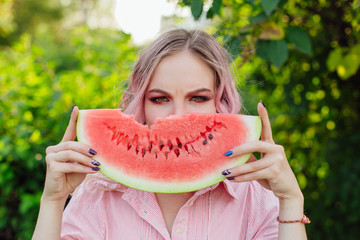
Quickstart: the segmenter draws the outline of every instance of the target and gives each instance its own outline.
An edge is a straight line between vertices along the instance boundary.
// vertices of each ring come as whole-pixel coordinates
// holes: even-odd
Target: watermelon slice
[[[93,110],[80,110],[78,115],[77,132],[78,141],[87,144],[98,152],[93,158],[101,163],[100,172],[114,180],[130,187],[145,191],[166,193],[189,192],[204,188],[224,180],[225,178],[221,173],[222,171],[245,163],[252,154],[247,154],[237,158],[231,158],[224,156],[225,152],[245,142],[259,139],[261,131],[261,117],[232,114],[217,114],[195,113],[184,115],[171,116],[157,120],[150,128],[135,121],[133,116],[124,114],[118,109],[95,109]]]

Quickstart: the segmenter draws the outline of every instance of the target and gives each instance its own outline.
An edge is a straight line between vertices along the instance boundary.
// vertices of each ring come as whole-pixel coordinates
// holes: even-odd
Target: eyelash
[[[157,104],[169,101],[166,96],[162,96],[160,97],[156,97],[150,98],[150,101],[154,103],[159,103]],[[205,102],[209,100],[209,97],[203,96],[193,96],[189,99],[191,100],[192,99],[196,102],[198,103],[203,102]],[[196,99],[198,100],[195,100]]]
[[[205,102],[209,100],[209,97],[203,96],[194,96],[190,98],[193,99],[195,99],[196,98],[201,100],[195,100],[195,102]]]
[[[162,96],[160,97],[156,97],[150,98],[150,101],[154,103],[161,103],[166,101],[161,101],[164,100],[168,101],[168,99],[166,97]],[[160,100],[161,98],[162,100]]]

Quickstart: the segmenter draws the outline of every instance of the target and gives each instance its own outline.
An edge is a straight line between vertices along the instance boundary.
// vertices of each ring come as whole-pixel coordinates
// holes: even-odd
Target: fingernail
[[[236,178],[234,177],[227,177],[228,180],[234,180]]]
[[[98,153],[96,151],[90,148],[88,152],[92,155],[96,155]]]
[[[226,155],[224,156],[230,156],[234,153],[232,152],[234,151],[230,150],[224,154]]]
[[[75,103],[72,108],[72,112],[73,110],[76,105]]]
[[[99,171],[101,169],[97,167],[95,167],[91,169],[94,171]]]
[[[260,102],[264,107],[265,109],[266,107],[263,101],[261,99]]]
[[[225,176],[230,174],[231,172],[231,170],[225,170],[221,173],[224,175],[225,175]]]
[[[93,159],[91,162],[94,166],[100,166],[101,164],[97,161]]]

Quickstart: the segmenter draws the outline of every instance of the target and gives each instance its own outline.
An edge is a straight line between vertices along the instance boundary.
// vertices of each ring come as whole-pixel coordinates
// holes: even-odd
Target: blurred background
[[[256,104],[261,99],[266,105],[270,115],[275,141],[285,147],[287,156],[305,196],[305,212],[312,222],[307,228],[309,239],[357,239],[360,235],[360,80],[360,0],[316,0],[312,1],[294,0],[157,0],[152,1],[128,0],[84,0],[80,1],[60,0],[0,0],[0,239],[30,239],[35,225],[45,176],[45,150],[47,146],[57,144],[61,139],[67,124],[72,106],[76,103],[81,109],[92,108],[117,108],[138,52],[159,33],[175,27],[200,28],[213,35],[229,50],[234,60],[232,66],[245,107],[244,113],[256,114]]]

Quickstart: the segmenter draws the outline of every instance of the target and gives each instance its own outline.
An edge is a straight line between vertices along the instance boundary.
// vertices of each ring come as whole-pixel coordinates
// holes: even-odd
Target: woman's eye
[[[190,100],[197,102],[204,102],[208,100],[209,100],[209,98],[204,96],[194,96],[190,98],[192,99]]]
[[[154,97],[150,99],[151,102],[158,103],[166,102],[169,100],[165,97]]]

